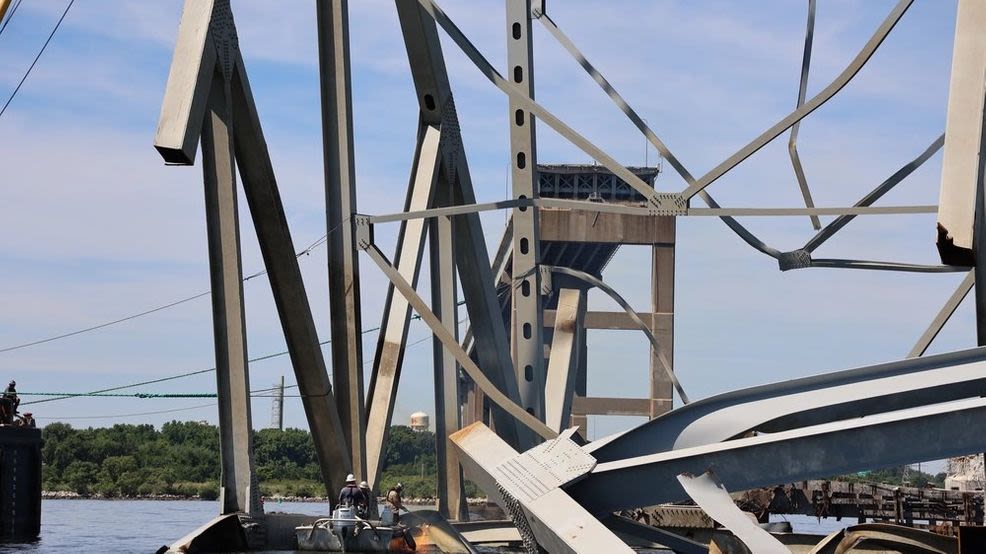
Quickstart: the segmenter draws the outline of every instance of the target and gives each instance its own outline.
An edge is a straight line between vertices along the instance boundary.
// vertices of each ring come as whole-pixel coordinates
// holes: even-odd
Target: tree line
[[[168,495],[214,499],[218,496],[219,465],[219,434],[216,426],[201,422],[171,421],[157,429],[152,425],[117,424],[112,427],[77,429],[66,423],[51,423],[42,429],[43,490],[73,492],[84,496],[125,497]],[[310,432],[299,429],[263,429],[254,432],[253,442],[255,467],[262,495],[312,497],[325,495]],[[385,449],[385,457],[379,489],[384,492],[399,481],[405,485],[405,496],[427,498],[435,496],[437,464],[434,432],[416,432],[405,426],[393,426]],[[469,483],[467,493],[474,497],[479,492]]]

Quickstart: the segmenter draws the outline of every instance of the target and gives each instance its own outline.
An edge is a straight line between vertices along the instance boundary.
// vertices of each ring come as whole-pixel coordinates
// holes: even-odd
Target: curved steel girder
[[[589,475],[563,488],[593,515],[681,500],[686,495],[676,477],[684,473],[701,473],[712,467],[727,490],[740,491],[782,483],[859,471],[871,468],[909,464],[924,460],[972,454],[986,450],[986,398],[973,398],[960,401],[846,420],[615,461],[598,463]]]
[[[625,310],[628,315],[639,327],[649,340],[657,355],[662,368],[678,393],[684,405],[688,405],[690,401],[682,386],[671,368],[671,364],[650,328],[640,317],[628,302],[612,288],[601,280],[586,272],[566,267],[542,265],[543,268],[577,278],[596,287],[606,294]]]
[[[858,544],[869,541],[888,547],[904,547],[910,550],[933,553],[943,553],[955,552],[957,546],[955,537],[947,537],[923,530],[897,525],[881,523],[872,523],[852,526],[831,534],[810,551],[810,554],[837,554],[853,551],[852,547]]]
[[[723,441],[754,431],[775,432],[862,416],[955,400],[986,394],[986,347],[887,363],[776,383],[725,393],[691,403],[624,433],[593,442],[585,447],[599,462],[606,462]]]

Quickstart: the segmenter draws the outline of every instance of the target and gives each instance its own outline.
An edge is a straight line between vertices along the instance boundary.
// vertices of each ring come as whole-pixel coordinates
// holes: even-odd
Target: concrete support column
[[[652,301],[651,328],[661,347],[666,353],[668,361],[673,365],[673,317],[666,317],[662,314],[674,314],[674,242],[670,244],[659,244],[652,246],[652,270],[651,281]],[[651,403],[649,415],[651,419],[669,411],[673,394],[673,384],[661,365],[656,352],[652,347],[650,359],[650,396]]]
[[[333,381],[346,442],[350,447],[352,472],[362,478],[366,475],[366,451],[364,445],[364,397],[361,331],[361,315],[358,260],[350,218],[356,211],[355,178],[347,0],[316,0],[320,77],[328,239],[328,262]]]
[[[462,471],[456,450],[450,446],[449,436],[461,428],[461,414],[459,405],[458,366],[452,354],[436,336],[433,340],[434,357],[435,414],[436,430],[436,453],[438,461],[438,489],[437,508],[442,515],[452,520],[467,521],[468,516]],[[439,217],[430,220],[431,308],[441,320],[444,327],[458,340],[458,318],[452,225],[448,217]]]
[[[578,364],[575,385],[575,395],[585,397],[587,396],[587,327],[583,324],[579,329],[578,346],[579,350],[578,357]],[[579,428],[579,433],[584,439],[588,440],[588,419],[586,414],[573,414],[571,418],[571,425]]]
[[[229,83],[218,74],[213,81],[201,135],[206,212],[216,358],[216,371],[219,413],[221,469],[220,488],[220,514],[243,512],[253,514],[263,513],[253,476],[250,395],[243,297],[234,153],[229,102]]]

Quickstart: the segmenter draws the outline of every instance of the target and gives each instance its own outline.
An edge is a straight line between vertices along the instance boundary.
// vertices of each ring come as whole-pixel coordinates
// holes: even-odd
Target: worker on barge
[[[387,501],[393,513],[395,523],[399,523],[400,519],[400,511],[403,510],[407,511],[403,504],[402,496],[403,488],[402,483],[397,483],[394,487],[389,490],[387,496]]]
[[[362,512],[365,513],[368,501],[363,491],[357,485],[356,477],[352,474],[347,474],[346,483],[340,492],[338,504],[340,507],[347,506],[351,507],[358,513]]]

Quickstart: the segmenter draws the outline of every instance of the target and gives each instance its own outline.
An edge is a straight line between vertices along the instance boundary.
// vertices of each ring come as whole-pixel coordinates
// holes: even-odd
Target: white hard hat
[[[347,475],[346,480],[347,483],[353,482],[353,484],[356,480],[354,475],[350,473],[350,474]]]
[[[362,481],[359,483],[359,487],[362,488],[369,488],[368,482],[366,481]]]

